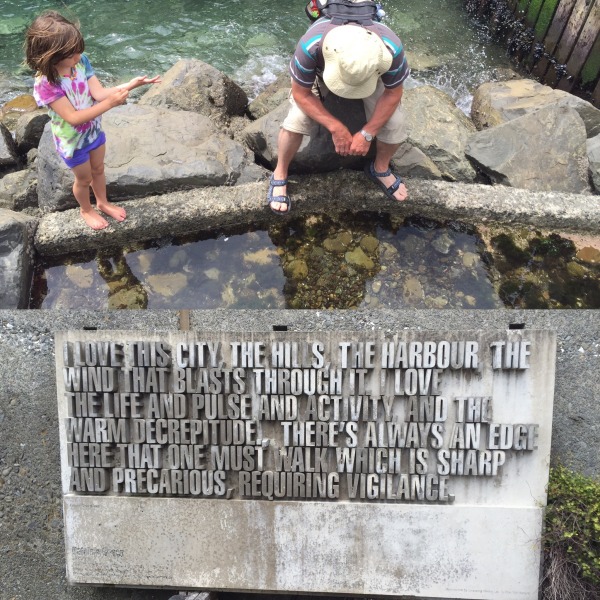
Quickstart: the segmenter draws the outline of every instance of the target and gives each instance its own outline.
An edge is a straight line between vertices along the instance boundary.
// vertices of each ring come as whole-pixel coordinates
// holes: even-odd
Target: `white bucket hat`
[[[360,26],[352,25],[342,25],[331,30],[325,37],[323,45],[323,53],[325,64],[323,75],[323,79],[328,89],[338,96],[351,99],[362,99],[371,96],[375,91],[379,77],[389,70],[392,62],[392,55],[378,35]]]

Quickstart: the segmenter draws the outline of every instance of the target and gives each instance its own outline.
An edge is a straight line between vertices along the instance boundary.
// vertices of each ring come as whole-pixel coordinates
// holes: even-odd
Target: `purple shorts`
[[[104,132],[101,132],[97,139],[86,147],[76,150],[71,158],[63,158],[66,165],[70,168],[78,166],[85,163],[89,160],[89,156],[90,152],[106,143],[106,137]]]

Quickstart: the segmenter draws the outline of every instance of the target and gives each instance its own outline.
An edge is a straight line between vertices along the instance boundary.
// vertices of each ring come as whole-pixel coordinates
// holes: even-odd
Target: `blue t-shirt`
[[[311,88],[317,77],[322,77],[325,64],[322,50],[324,37],[334,28],[340,26],[332,24],[331,19],[323,18],[315,22],[298,42],[295,53],[290,63],[290,73],[293,79],[301,86]],[[364,27],[379,36],[392,56],[392,63],[389,70],[381,76],[381,80],[386,88],[395,88],[402,84],[410,73],[401,41],[393,31],[383,24],[375,22]]]

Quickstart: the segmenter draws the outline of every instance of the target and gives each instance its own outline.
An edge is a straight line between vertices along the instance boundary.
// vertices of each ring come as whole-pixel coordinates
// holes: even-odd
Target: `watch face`
[[[361,134],[362,134],[368,142],[372,141],[373,137],[372,135],[363,130],[361,130]]]

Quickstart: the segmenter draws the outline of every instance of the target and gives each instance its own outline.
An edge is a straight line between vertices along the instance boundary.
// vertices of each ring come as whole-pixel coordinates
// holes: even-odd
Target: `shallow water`
[[[197,309],[221,308],[246,309],[456,308],[600,308],[600,239],[583,240],[576,244],[567,237],[528,230],[480,230],[455,222],[444,225],[418,217],[396,222],[388,218],[367,214],[346,216],[336,221],[322,215],[288,220],[265,231],[225,232],[199,240],[163,240],[152,245],[67,259],[62,263],[38,265],[30,308],[63,309],[145,308]]]
[[[28,23],[43,9],[55,9],[80,22],[86,42],[86,49],[101,79],[107,83],[123,80],[139,73],[154,74],[163,72],[180,59],[194,57],[206,61],[234,78],[253,96],[285,69],[297,41],[309,24],[304,12],[305,1],[277,2],[270,0],[172,0],[168,2],[149,0],[76,0],[59,2],[35,0],[0,0],[0,79],[8,77],[17,85],[30,85],[30,74],[21,66],[23,34]],[[451,92],[459,102],[464,102],[473,86],[489,78],[490,69],[508,64],[504,50],[490,41],[483,30],[477,28],[469,20],[463,7],[463,0],[388,0],[383,2],[387,15],[384,22],[399,34],[413,59],[415,81],[433,83]],[[0,102],[16,92],[0,85]]]

